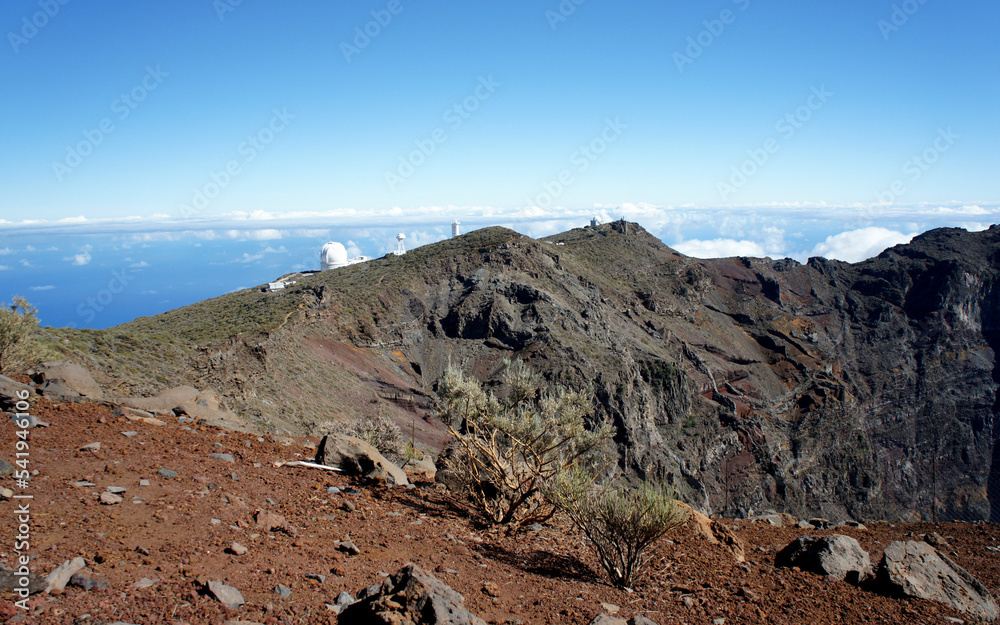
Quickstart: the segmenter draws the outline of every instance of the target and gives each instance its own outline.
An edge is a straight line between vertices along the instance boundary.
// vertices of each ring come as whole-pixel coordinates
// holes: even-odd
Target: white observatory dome
[[[321,270],[327,270],[342,267],[348,265],[348,260],[346,248],[340,242],[327,242],[322,248],[320,256],[321,262]]]

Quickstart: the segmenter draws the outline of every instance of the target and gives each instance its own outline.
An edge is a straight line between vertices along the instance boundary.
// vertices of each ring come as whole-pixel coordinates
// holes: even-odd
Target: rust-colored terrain
[[[85,575],[108,586],[90,591],[70,584],[61,594],[32,596],[27,613],[13,604],[17,596],[4,594],[0,622],[33,624],[124,623],[206,624],[234,619],[268,623],[337,623],[337,617],[327,608],[344,589],[353,594],[411,561],[421,564],[465,596],[466,607],[492,624],[586,623],[613,603],[624,618],[642,614],[659,624],[764,623],[925,623],[945,625],[969,619],[934,602],[889,598],[811,573],[773,567],[775,552],[805,531],[722,519],[745,544],[746,562],[738,564],[730,552],[685,526],[659,545],[646,582],[629,593],[610,587],[581,536],[559,519],[539,530],[511,537],[478,525],[461,499],[432,485],[410,489],[358,484],[339,474],[308,468],[276,466],[281,461],[312,459],[316,439],[225,432],[167,417],[161,426],[126,419],[108,405],[95,403],[53,403],[41,398],[32,412],[51,425],[31,430],[30,468],[39,472],[19,494],[31,494],[31,569],[42,575],[78,555],[86,560]],[[869,523],[866,529],[838,528],[836,532],[856,537],[876,562],[888,542],[937,531],[951,543],[951,558],[974,574],[995,594],[1000,590],[1000,529],[989,523]],[[14,500],[0,502],[0,561],[16,568]],[[207,581],[221,581],[240,590],[247,603],[241,610],[229,611],[204,591]],[[283,515],[286,527],[267,531],[254,522],[257,510]],[[98,498],[111,485],[125,488],[121,504],[103,505]],[[0,442],[14,448],[15,426],[6,420],[0,430]],[[361,551],[355,556],[339,551],[335,541],[351,540]],[[228,551],[234,541],[248,548],[243,556]],[[274,593],[280,583],[292,590],[288,599]],[[93,441],[102,443],[98,451],[78,451]],[[209,456],[214,453],[233,455],[234,463]],[[159,468],[177,472],[177,478],[162,478]],[[142,579],[159,580],[144,589],[135,587]]]

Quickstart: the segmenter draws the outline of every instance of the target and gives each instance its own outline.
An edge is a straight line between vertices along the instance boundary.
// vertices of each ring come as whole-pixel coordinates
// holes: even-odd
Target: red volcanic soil
[[[413,560],[464,595],[466,607],[490,623],[588,623],[608,603],[619,607],[618,617],[645,616],[660,624],[763,623],[942,623],[970,619],[934,602],[889,598],[811,573],[773,567],[775,552],[805,531],[724,519],[746,546],[746,563],[737,563],[728,551],[685,526],[659,545],[646,581],[631,593],[610,587],[583,538],[559,518],[546,528],[513,537],[479,526],[461,498],[432,486],[411,489],[361,485],[342,475],[315,469],[276,466],[276,461],[312,460],[314,440],[274,440],[266,436],[225,432],[164,417],[167,425],[152,425],[116,416],[112,407],[94,404],[54,404],[42,399],[32,413],[52,425],[31,431],[29,469],[40,471],[23,491],[8,477],[3,485],[30,495],[30,569],[44,576],[67,559],[85,558],[87,576],[108,583],[101,591],[68,586],[60,595],[34,594],[27,612],[13,605],[17,597],[6,592],[0,605],[0,622],[41,624],[114,623],[220,624],[230,619],[268,623],[337,623],[337,617],[327,608],[344,589],[353,594]],[[1000,562],[991,548],[1000,547],[1000,532],[995,524],[875,524],[865,529],[839,528],[835,531],[856,537],[876,563],[889,542],[937,530],[952,544],[951,558],[978,577],[995,595],[1000,588]],[[0,562],[17,569],[15,500],[0,501]],[[204,591],[207,581],[220,581],[240,590],[247,604],[231,612]],[[0,457],[14,460],[16,427],[6,418],[0,428]],[[254,523],[257,509],[285,516],[286,531],[264,531]],[[103,505],[98,498],[110,485],[125,488],[121,504]],[[361,549],[357,556],[339,552],[334,542],[349,539]],[[279,583],[292,589],[287,600],[274,592]],[[228,550],[234,541],[248,548],[243,556]],[[329,486],[357,489],[355,493],[327,493]],[[83,445],[100,441],[99,451],[78,451]],[[162,478],[159,468],[178,472],[177,478]],[[144,589],[135,585],[144,578],[159,581]],[[234,463],[211,457],[214,453],[233,455]],[[322,582],[307,574],[326,576]]]

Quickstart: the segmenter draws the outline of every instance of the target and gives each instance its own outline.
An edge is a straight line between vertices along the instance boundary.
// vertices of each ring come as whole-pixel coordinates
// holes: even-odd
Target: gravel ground
[[[27,612],[13,604],[19,598],[6,591],[0,611],[0,621],[12,623],[222,623],[230,619],[272,623],[337,623],[329,607],[343,590],[353,594],[412,561],[428,569],[465,596],[466,607],[491,623],[586,623],[612,603],[625,618],[641,614],[660,624],[761,623],[950,623],[968,618],[934,602],[892,598],[817,575],[773,566],[775,553],[805,530],[723,520],[746,545],[746,563],[737,563],[729,552],[685,526],[659,545],[644,584],[628,593],[609,586],[582,537],[561,521],[514,538],[477,525],[463,502],[433,486],[410,489],[360,485],[339,474],[308,468],[275,466],[280,461],[311,460],[316,439],[279,440],[179,423],[175,417],[162,417],[165,426],[131,421],[100,404],[54,404],[42,399],[32,412],[51,426],[30,432],[29,469],[40,471],[19,494],[30,494],[30,568],[44,576],[63,562],[81,556],[86,562],[85,576],[108,585],[91,591],[70,584],[62,593],[33,595]],[[995,596],[1000,585],[1000,562],[991,547],[1000,547],[1000,533],[992,523],[952,524],[873,523],[866,528],[807,532],[813,534],[843,533],[857,538],[876,564],[888,543],[937,531],[951,543],[950,557],[980,579]],[[16,568],[16,500],[1,501],[0,562]],[[241,609],[228,610],[205,590],[210,580],[238,588],[246,602]],[[0,458],[14,459],[17,428],[6,418],[0,430]],[[258,511],[284,516],[287,525],[272,530],[257,525]],[[115,486],[123,488],[121,504],[101,504],[100,494]],[[339,541],[352,541],[361,551],[355,556],[338,549]],[[287,599],[274,592],[279,583],[292,590]],[[234,541],[247,549],[241,556],[232,551]],[[176,472],[177,478],[162,477],[160,468]],[[231,454],[233,463],[210,455]],[[100,441],[100,450],[79,450]],[[158,580],[143,588],[139,580]],[[9,477],[3,486],[16,487]]]

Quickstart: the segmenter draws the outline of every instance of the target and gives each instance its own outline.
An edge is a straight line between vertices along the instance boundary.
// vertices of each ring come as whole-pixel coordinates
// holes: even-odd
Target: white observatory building
[[[451,224],[452,228],[452,238],[460,236],[460,223],[457,219]]]
[[[349,264],[346,248],[340,242],[328,242],[323,245],[320,253],[321,265],[321,270],[325,271],[345,266]]]
[[[370,260],[367,256],[358,256],[354,258],[348,258],[346,249],[343,244],[336,242],[328,242],[323,245],[320,252],[321,270],[324,271],[363,262]]]
[[[406,252],[404,242],[406,238],[404,233],[399,233],[396,238],[397,240],[397,250],[393,253],[397,256],[405,255]]]

